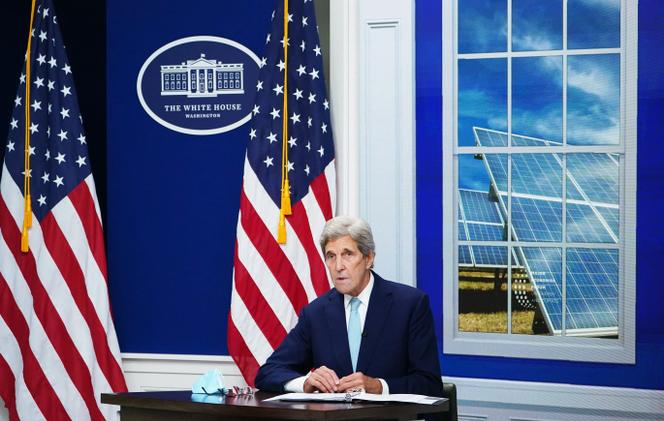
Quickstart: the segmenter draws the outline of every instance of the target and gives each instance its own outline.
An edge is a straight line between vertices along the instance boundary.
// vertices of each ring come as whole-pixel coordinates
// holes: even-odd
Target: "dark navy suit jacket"
[[[412,393],[436,396],[442,396],[443,391],[433,319],[427,295],[414,288],[382,279],[374,273],[374,284],[367,311],[357,364],[357,370],[371,377],[384,379],[388,383],[390,393]],[[348,342],[343,295],[333,289],[303,308],[297,324],[259,370],[255,380],[256,386],[262,390],[282,392],[287,382],[323,365],[333,370],[340,378],[353,373]]]

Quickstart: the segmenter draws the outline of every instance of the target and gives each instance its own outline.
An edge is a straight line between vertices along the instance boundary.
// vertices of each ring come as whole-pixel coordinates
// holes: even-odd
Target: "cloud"
[[[551,50],[557,47],[552,43],[551,39],[546,37],[545,34],[535,34],[533,35],[528,35],[520,37],[516,36],[513,37],[513,42],[514,46],[520,50],[531,50],[538,51]]]
[[[607,60],[599,60],[595,58],[602,56],[589,56],[587,57],[573,57],[569,59],[568,87],[575,88],[587,93],[609,100],[619,94],[620,88],[618,76],[619,67],[619,62],[615,60],[616,66],[610,66]]]

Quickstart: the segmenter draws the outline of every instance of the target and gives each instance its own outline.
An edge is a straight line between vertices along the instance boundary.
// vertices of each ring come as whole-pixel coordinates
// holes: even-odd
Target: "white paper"
[[[292,401],[343,402],[360,401],[383,402],[400,402],[431,405],[440,404],[448,399],[414,394],[390,394],[386,395],[365,393],[289,393],[276,396],[265,400],[266,401]]]

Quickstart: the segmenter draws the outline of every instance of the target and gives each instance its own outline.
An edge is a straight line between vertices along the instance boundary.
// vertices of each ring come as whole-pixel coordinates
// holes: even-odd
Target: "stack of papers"
[[[361,392],[356,393],[288,393],[263,400],[266,401],[294,401],[305,402],[309,401],[314,402],[349,402],[360,401],[383,402],[400,402],[429,405],[438,405],[448,400],[444,398],[413,394],[392,394],[384,395]]]

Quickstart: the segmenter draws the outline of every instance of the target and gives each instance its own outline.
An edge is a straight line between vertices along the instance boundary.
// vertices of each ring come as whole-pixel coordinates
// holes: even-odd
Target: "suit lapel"
[[[391,292],[385,291],[384,284],[384,280],[374,273],[374,284],[370,299],[363,331],[363,335],[358,358],[357,370],[366,374],[368,370],[378,343],[381,336],[392,305],[393,298]],[[348,347],[346,343],[346,351],[349,355]]]
[[[340,376],[352,373],[352,363],[350,357],[350,352],[348,342],[343,295],[333,290],[329,295],[329,299],[325,309],[329,332],[333,342],[333,346],[338,366],[342,371],[336,373]]]

